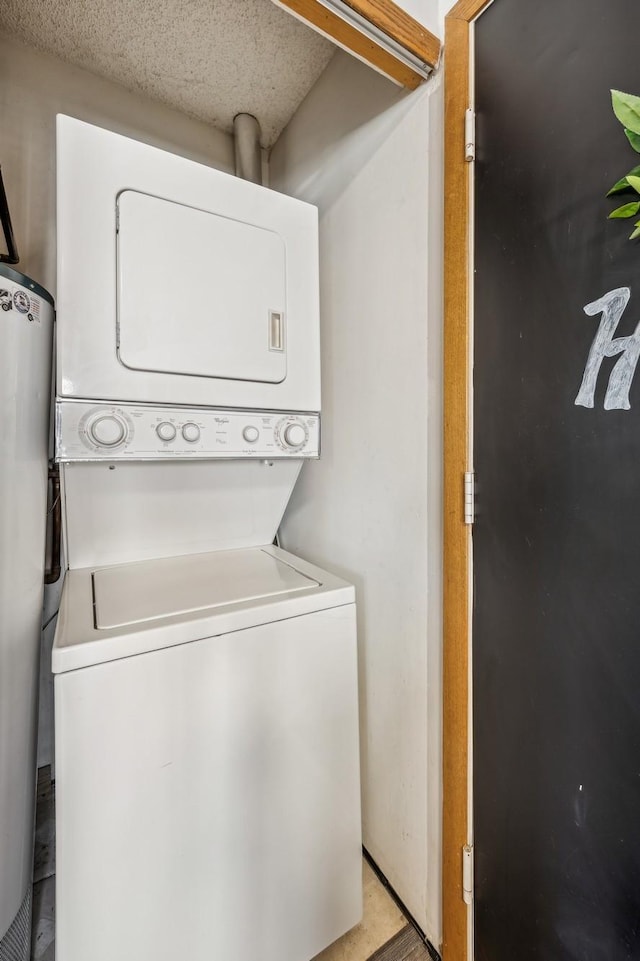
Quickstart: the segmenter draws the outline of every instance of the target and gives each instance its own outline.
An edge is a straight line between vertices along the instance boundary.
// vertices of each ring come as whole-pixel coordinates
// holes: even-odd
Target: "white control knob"
[[[190,443],[194,443],[198,441],[200,437],[200,428],[195,424],[190,422],[183,425],[182,430],[182,435],[185,441]]]
[[[306,431],[303,425],[299,423],[291,423],[284,429],[283,436],[284,441],[287,446],[293,448],[298,448],[304,445],[307,438]]]
[[[121,443],[125,438],[127,433],[127,425],[120,417],[114,414],[106,414],[94,419],[89,428],[90,435],[93,441],[100,446],[105,447],[114,447]]]
[[[249,425],[244,428],[242,432],[243,437],[246,442],[250,443],[255,443],[259,436],[259,430],[254,426]]]
[[[167,442],[174,440],[176,436],[176,428],[171,422],[163,422],[156,426],[156,433],[161,440]]]

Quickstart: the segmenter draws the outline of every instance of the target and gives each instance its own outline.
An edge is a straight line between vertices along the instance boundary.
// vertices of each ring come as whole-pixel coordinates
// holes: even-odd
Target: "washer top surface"
[[[352,585],[270,544],[264,547],[186,555],[105,567],[70,570],[66,574],[52,654],[52,671],[61,673],[331,608],[354,603],[355,593]]]
[[[105,568],[96,571],[92,576],[96,629],[102,630],[158,620],[177,615],[197,612],[318,587],[319,583],[263,550],[237,550],[170,558]]]

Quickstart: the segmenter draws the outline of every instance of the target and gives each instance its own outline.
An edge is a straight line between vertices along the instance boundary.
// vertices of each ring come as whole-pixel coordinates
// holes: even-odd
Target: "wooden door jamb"
[[[471,105],[471,23],[492,0],[459,0],[445,19],[445,233],[444,312],[444,564],[443,741],[443,961],[469,961],[469,945],[472,916],[462,892],[463,848],[470,841],[472,826],[469,822],[470,761],[469,714],[471,527],[464,522],[464,474],[473,468],[468,459],[471,445],[471,369],[470,358],[472,251],[471,181],[474,164],[466,161],[465,112]]]

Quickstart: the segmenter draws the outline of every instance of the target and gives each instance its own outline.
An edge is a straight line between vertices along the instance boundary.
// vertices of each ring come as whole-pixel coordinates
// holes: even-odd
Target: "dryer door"
[[[285,244],[277,232],[133,190],[125,190],[118,196],[117,346],[120,363],[134,370],[277,384],[286,378],[285,300],[286,292]]]

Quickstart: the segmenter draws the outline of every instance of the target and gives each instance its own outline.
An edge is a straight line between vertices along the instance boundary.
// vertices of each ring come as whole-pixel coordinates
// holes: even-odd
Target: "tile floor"
[[[54,961],[55,901],[55,798],[48,767],[39,771],[36,822],[36,841],[34,865],[34,894],[32,940],[32,961]],[[315,958],[314,961],[367,961],[400,932],[407,927],[407,920],[367,862],[363,861],[364,910],[362,922]],[[389,953],[389,958],[401,959],[409,955]],[[425,949],[424,958],[428,961],[429,956]],[[411,959],[419,956],[411,954]]]
[[[435,961],[440,961],[439,956],[428,951],[424,942],[416,930],[411,924],[407,924],[402,930],[395,935],[390,941],[371,956],[367,961]]]
[[[374,952],[388,941],[407,924],[406,919],[366,861],[363,861],[363,894],[364,908],[362,922],[317,956],[313,961],[367,961]]]
[[[39,772],[37,794],[36,821],[36,838],[35,845],[32,932],[32,961],[54,961],[55,903],[55,799],[50,777],[50,768],[44,768]]]

